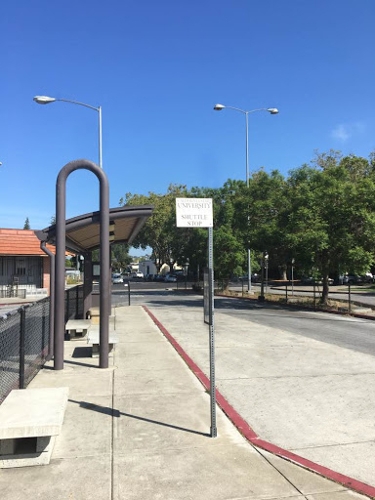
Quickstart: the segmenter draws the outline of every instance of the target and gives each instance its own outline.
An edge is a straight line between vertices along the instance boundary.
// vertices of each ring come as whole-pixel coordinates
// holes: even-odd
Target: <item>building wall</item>
[[[5,285],[12,284],[16,282],[21,285],[34,285],[38,288],[42,287],[42,283],[43,281],[42,276],[43,260],[49,260],[42,257],[36,256],[0,256],[0,285]]]
[[[139,263],[139,271],[143,273],[144,275],[145,276],[149,274],[156,275],[157,273],[157,269],[153,261],[149,260],[146,260]]]
[[[42,288],[46,288],[48,291],[48,295],[50,295],[50,279],[51,259],[48,257],[42,259],[43,264],[42,277]]]

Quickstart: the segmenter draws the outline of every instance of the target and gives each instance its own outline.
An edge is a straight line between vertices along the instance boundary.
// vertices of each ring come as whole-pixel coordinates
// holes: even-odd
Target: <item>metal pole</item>
[[[249,187],[249,162],[248,139],[248,114],[249,113],[245,112],[246,124],[246,185],[248,189]],[[251,273],[251,258],[250,241],[248,240],[247,260],[248,274],[248,292],[250,293],[252,292]],[[248,236],[249,234],[249,212],[248,214]]]
[[[25,306],[20,308],[20,341],[19,348],[20,346],[19,353],[20,360],[19,367],[19,389],[25,389],[25,340],[26,318],[26,314],[25,309],[29,306]]]
[[[56,260],[55,283],[55,341],[54,370],[61,370],[64,366],[64,342],[65,322],[64,305],[65,283],[65,262],[66,228],[65,222],[66,210],[66,181],[68,176],[77,169],[84,169],[89,170],[96,175],[100,184],[100,270],[101,274],[100,285],[100,354],[99,364],[100,368],[108,368],[108,356],[109,348],[108,344],[109,330],[110,296],[109,290],[110,274],[109,239],[109,187],[108,180],[104,172],[95,164],[87,160],[77,160],[69,163],[63,167],[58,175],[56,186]]]
[[[315,280],[314,278],[313,285],[313,295],[314,311],[316,308],[316,292],[315,294],[316,290]]]
[[[262,302],[265,300],[264,291],[264,286],[265,264],[264,251],[263,253],[261,267],[261,292],[259,298],[258,296],[258,300]]]
[[[53,98],[42,96],[37,96],[33,98],[37,103],[42,104],[46,104],[57,101],[69,103],[78,105],[94,110],[98,112],[98,116],[99,124],[98,128],[99,140],[98,138],[99,146],[99,157],[98,159],[100,168],[104,168],[102,166],[102,110],[101,106],[97,107],[78,101],[62,98]]]
[[[99,138],[98,136],[99,150],[99,166],[102,170],[103,167],[102,162],[102,107],[100,106],[96,109],[98,109],[98,119],[99,121],[98,128]]]
[[[292,269],[291,267],[292,275],[292,296],[294,296],[294,259],[292,259]]]
[[[55,286],[55,254],[48,249],[45,241],[41,241],[41,245],[40,246],[44,253],[48,255],[50,259],[50,289],[49,312],[49,358],[51,359],[54,354],[54,316]]]
[[[349,281],[348,283],[348,312],[350,316],[351,314],[351,285]]]
[[[249,163],[248,144],[248,114],[246,111],[245,115],[246,121],[246,186],[249,187]]]
[[[214,281],[213,258],[213,227],[208,227],[208,251],[209,277],[210,311],[209,333],[210,367],[210,390],[211,412],[211,437],[217,437],[216,416],[216,402],[215,379],[215,355],[214,332]]]

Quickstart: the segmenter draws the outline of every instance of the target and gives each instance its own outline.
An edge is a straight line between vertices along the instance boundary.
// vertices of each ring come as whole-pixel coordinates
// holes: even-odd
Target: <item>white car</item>
[[[119,273],[113,273],[112,276],[112,284],[119,284],[123,283],[123,278],[121,274]]]
[[[137,271],[135,272],[133,272],[131,276],[134,279],[144,279],[144,275],[143,272]]]

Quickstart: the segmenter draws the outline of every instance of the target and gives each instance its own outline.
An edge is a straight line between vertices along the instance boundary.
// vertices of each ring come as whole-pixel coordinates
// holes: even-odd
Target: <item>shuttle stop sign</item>
[[[177,227],[213,227],[213,217],[212,198],[176,198],[176,223]]]

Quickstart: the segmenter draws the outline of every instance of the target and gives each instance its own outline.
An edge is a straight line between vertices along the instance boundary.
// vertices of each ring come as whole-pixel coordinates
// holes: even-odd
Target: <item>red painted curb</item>
[[[371,498],[375,498],[375,487],[362,482],[334,471],[293,453],[261,439],[250,426],[238,413],[230,404],[218,390],[216,390],[216,401],[219,406],[245,438],[252,444],[279,457],[287,460],[324,477]],[[190,357],[186,352],[162,324],[146,306],[142,306],[143,308],[163,334],[172,345],[191,370],[195,374],[206,390],[210,390],[210,382],[208,378]]]

